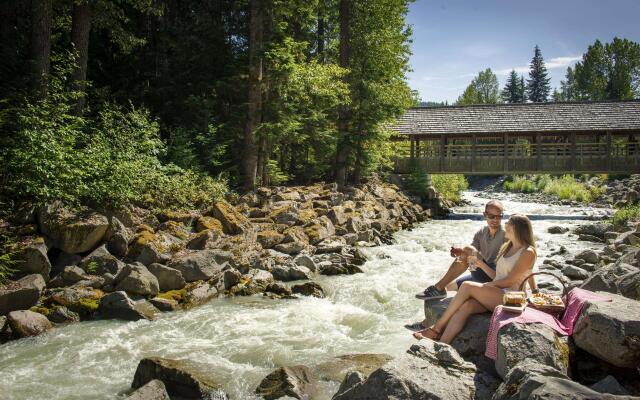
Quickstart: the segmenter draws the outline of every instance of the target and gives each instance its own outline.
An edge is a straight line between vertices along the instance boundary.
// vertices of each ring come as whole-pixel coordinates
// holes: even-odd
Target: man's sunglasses
[[[484,213],[484,215],[487,219],[492,220],[500,220],[503,218],[503,214],[493,215],[495,214]]]

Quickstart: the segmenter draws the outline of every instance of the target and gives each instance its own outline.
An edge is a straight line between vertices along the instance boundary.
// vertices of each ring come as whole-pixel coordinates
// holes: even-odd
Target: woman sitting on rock
[[[506,291],[513,290],[519,290],[519,286],[526,277],[532,272],[537,254],[530,220],[525,215],[513,214],[505,225],[505,239],[507,240],[498,253],[495,274],[493,281],[486,283],[467,281],[463,283],[445,311],[438,321],[432,326],[413,334],[417,339],[428,338],[450,344],[456,336],[463,328],[470,315],[491,311],[496,307],[503,304],[503,296]],[[468,261],[477,265],[483,262],[471,255]],[[482,268],[486,271],[490,268]]]

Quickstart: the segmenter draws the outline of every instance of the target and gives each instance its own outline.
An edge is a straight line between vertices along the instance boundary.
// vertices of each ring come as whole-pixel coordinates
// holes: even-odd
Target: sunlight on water
[[[274,367],[301,364],[311,366],[343,354],[362,353],[385,353],[396,355],[403,353],[414,341],[403,325],[421,319],[422,303],[413,296],[428,284],[435,281],[451,261],[448,250],[451,243],[469,243],[475,231],[483,226],[484,221],[467,219],[424,222],[412,230],[396,233],[396,244],[363,249],[370,260],[363,266],[364,274],[333,277],[319,276],[316,281],[325,289],[327,299],[271,300],[258,296],[246,298],[220,299],[190,311],[166,313],[154,322],[93,321],[60,327],[41,337],[11,342],[0,347],[0,399],[29,399],[46,397],[50,399],[95,399],[122,398],[130,385],[139,360],[144,357],[157,356],[189,360],[202,364],[201,368],[221,382],[225,391],[234,399],[253,399],[255,387]],[[549,235],[545,230],[559,221],[542,219],[533,223],[540,250],[539,264],[547,253],[562,244],[572,251],[594,246],[566,235]],[[581,215],[582,209],[505,201],[507,212],[564,215]],[[481,213],[486,200],[466,192],[465,197],[472,204],[456,210],[461,213]],[[321,398],[329,399],[337,389],[339,382],[321,383]],[[563,225],[574,226],[583,221],[560,221]]]

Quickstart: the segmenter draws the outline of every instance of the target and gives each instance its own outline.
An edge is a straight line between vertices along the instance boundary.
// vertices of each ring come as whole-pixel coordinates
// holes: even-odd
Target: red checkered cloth
[[[496,307],[492,316],[486,340],[486,350],[485,355],[489,358],[495,360],[497,357],[497,341],[498,331],[507,324],[516,322],[524,324],[531,323],[542,323],[552,328],[562,335],[572,336],[574,327],[583,307],[586,302],[601,301],[612,301],[608,298],[590,291],[578,288],[573,288],[567,295],[566,308],[564,314],[559,321],[554,315],[530,307],[526,307],[524,311],[518,315],[503,310],[502,306]]]

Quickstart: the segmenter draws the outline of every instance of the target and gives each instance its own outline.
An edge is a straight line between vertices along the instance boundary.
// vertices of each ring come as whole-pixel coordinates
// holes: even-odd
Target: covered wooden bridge
[[[640,101],[622,101],[557,103],[536,103],[410,108],[391,128],[397,146],[396,173],[406,173],[421,168],[432,174],[448,173],[483,174],[548,173],[552,174],[573,173],[612,173],[619,174],[640,173]]]

